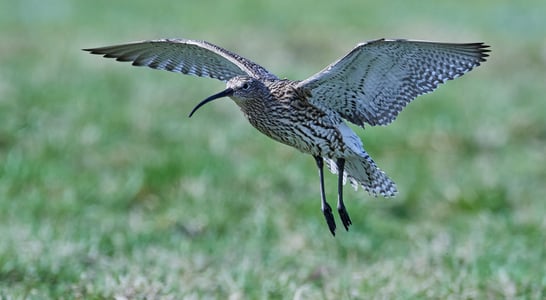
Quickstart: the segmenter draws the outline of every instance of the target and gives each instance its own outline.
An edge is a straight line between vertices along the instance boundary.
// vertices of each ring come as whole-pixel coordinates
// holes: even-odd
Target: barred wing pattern
[[[180,39],[159,39],[98,48],[83,49],[93,54],[99,54],[109,58],[115,58],[119,61],[129,61],[136,66],[146,66],[151,68],[204,77],[208,77],[218,79],[225,82],[236,76],[243,75],[247,75],[259,79],[278,79],[275,75],[271,74],[267,70],[255,63],[232,52],[210,43],[203,41]]]
[[[364,122],[372,125],[386,125],[392,122],[403,108],[410,102],[418,96],[432,91],[437,88],[439,84],[458,77],[478,66],[486,59],[489,46],[479,43],[458,44],[450,43],[440,43],[420,41],[381,39],[360,44],[345,56],[311,77],[301,82],[298,86],[311,91],[312,97],[308,100],[315,105],[338,112],[342,117],[360,126],[364,126]]]

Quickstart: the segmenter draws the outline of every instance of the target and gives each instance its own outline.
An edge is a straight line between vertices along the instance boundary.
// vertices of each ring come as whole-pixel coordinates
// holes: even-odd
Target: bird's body
[[[242,111],[252,125],[262,133],[277,141],[293,147],[305,153],[329,157],[340,157],[346,155],[347,150],[338,127],[345,124],[338,115],[328,113],[311,104],[307,99],[309,95],[304,91],[296,87],[297,82],[286,80],[264,81],[262,93],[254,101],[242,101],[238,103]],[[262,84],[259,80],[254,84]],[[256,117],[259,113],[260,117]]]
[[[207,42],[177,39],[140,42],[92,49],[86,49],[94,54],[100,54],[122,61],[132,61],[133,65],[149,67],[187,74],[215,78],[226,82],[227,89],[204,100],[195,107],[190,116],[203,105],[215,99],[227,96],[234,100],[251,124],[262,133],[275,140],[312,155],[316,159],[321,181],[321,196],[322,210],[333,235],[336,227],[330,207],[325,198],[323,178],[323,160],[333,173],[338,174],[338,211],[346,230],[352,223],[344,206],[341,187],[348,179],[354,187],[361,186],[372,195],[394,196],[397,191],[395,185],[367,154],[360,139],[344,120],[349,121],[363,127],[365,122],[371,125],[386,125],[393,121],[406,104],[419,95],[432,91],[441,83],[464,74],[484,61],[488,51],[483,43],[456,44],[383,39],[360,44],[345,56],[318,73],[303,81],[280,79],[262,67],[234,53]]]
[[[244,84],[248,84],[248,89],[255,94],[250,97],[245,97],[243,102],[233,98],[251,124],[262,133],[277,141],[295,148],[302,152],[326,159],[328,166],[333,173],[337,173],[336,165],[332,161],[338,158],[343,158],[349,163],[346,174],[355,188],[361,184],[366,190],[374,195],[394,196],[397,192],[394,183],[382,172],[377,168],[364,149],[361,140],[356,134],[343,120],[339,114],[321,108],[310,102],[312,95],[311,91],[298,86],[301,81],[283,80],[258,80],[245,76],[238,76],[228,81],[227,86],[235,90]],[[348,172],[362,164],[362,160],[366,162],[364,176],[359,176],[362,172]],[[351,164],[356,160],[355,167]]]

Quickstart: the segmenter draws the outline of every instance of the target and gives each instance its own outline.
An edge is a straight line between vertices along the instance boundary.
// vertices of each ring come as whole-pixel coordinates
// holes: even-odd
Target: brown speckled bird
[[[321,199],[321,207],[331,233],[335,235],[336,226],[330,205],[326,201],[324,189],[323,166],[324,161],[332,173],[338,174],[338,195],[337,210],[346,231],[352,223],[343,201],[343,184],[348,180],[356,188],[360,185],[372,195],[393,196],[397,193],[395,185],[384,172],[380,170],[364,149],[361,140],[343,120],[364,127],[365,122],[372,126],[390,124],[407,104],[418,96],[433,91],[440,84],[463,75],[485,61],[489,51],[488,46],[482,43],[442,43],[421,41],[381,39],[359,44],[346,55],[306,80],[296,81],[281,79],[255,63],[234,53],[204,41],[177,39],[161,39],[84,50],[120,61],[129,61],[136,66],[143,66],[180,73],[218,79],[227,83],[227,89],[203,100],[191,111],[190,116],[203,105],[218,98],[229,97],[238,105],[251,124],[262,133],[275,140],[295,148],[314,157],[319,170]]]

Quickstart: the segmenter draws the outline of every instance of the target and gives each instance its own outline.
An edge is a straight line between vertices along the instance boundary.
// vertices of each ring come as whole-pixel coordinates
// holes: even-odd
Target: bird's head
[[[189,118],[202,106],[214,100],[228,96],[239,106],[244,109],[245,106],[252,102],[260,101],[268,94],[268,90],[264,83],[255,78],[247,76],[237,76],[230,79],[226,84],[227,88],[221,92],[213,95],[205,99],[196,105],[189,115]]]

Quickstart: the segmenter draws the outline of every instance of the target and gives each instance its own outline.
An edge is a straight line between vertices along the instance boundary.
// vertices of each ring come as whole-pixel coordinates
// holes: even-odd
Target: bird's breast
[[[247,111],[245,114],[251,124],[262,133],[275,140],[282,143],[293,147],[305,153],[327,157],[345,157],[348,147],[344,140],[344,134],[340,128],[341,125],[345,125],[339,116],[330,114],[310,104],[309,102],[298,99],[283,99],[276,103],[262,109],[260,113]]]

